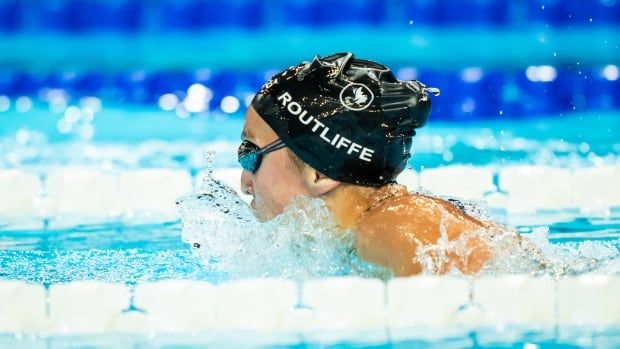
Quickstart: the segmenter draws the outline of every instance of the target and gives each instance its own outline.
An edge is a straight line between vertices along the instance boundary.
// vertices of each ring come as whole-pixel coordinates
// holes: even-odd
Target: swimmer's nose
[[[248,195],[253,195],[253,191],[254,191],[251,175],[248,171],[243,170],[241,176],[240,180],[241,182],[241,188],[242,192]]]

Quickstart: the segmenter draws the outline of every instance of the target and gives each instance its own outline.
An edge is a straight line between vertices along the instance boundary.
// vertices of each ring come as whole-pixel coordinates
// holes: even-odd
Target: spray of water
[[[337,227],[331,214],[322,200],[303,197],[294,198],[281,215],[266,223],[260,223],[254,216],[251,208],[240,199],[233,189],[212,178],[208,170],[199,192],[185,196],[177,201],[183,223],[182,235],[184,240],[192,245],[208,269],[225,273],[229,278],[278,276],[296,279],[342,275],[357,275],[389,278],[392,273],[384,268],[366,263],[357,256],[354,246],[354,233],[341,230]],[[466,234],[455,240],[449,240],[445,229],[440,229],[440,238],[437,244],[420,247],[416,256],[412,256],[423,268],[423,274],[445,273],[460,274],[453,256],[459,256],[464,263],[472,252],[471,238],[476,237],[482,240],[493,256],[483,267],[479,274],[494,275],[512,273],[529,273],[533,275],[549,275],[557,277],[587,273],[618,273],[620,258],[619,250],[611,243],[587,241],[580,244],[552,244],[549,240],[547,228],[540,228],[525,237],[514,230],[497,224],[491,224],[487,228]],[[489,220],[488,210],[481,203],[450,199],[452,203],[469,214],[483,220]]]
[[[473,250],[471,243],[472,239],[477,238],[481,239],[490,251],[491,259],[486,262],[478,274],[484,275],[519,274],[530,274],[534,276],[550,276],[557,277],[577,275],[589,273],[612,274],[620,274],[620,250],[611,242],[584,241],[579,243],[551,243],[549,237],[549,230],[546,226],[537,228],[528,234],[520,234],[512,228],[490,222],[489,227],[461,235],[457,240],[448,240],[445,229],[440,229],[440,237],[437,244],[425,246],[418,249],[417,254],[414,258],[423,266],[423,272],[429,274],[440,272],[447,272],[453,274],[461,274],[456,266],[459,262],[466,263]],[[482,220],[489,222],[490,216],[484,204],[479,202],[453,199],[447,199],[470,215]],[[459,256],[455,261],[454,256]]]
[[[183,222],[182,234],[184,241],[190,243],[203,260],[207,268],[226,273],[229,278],[278,276],[294,279],[355,274],[387,278],[391,274],[384,269],[364,262],[355,254],[353,234],[349,231],[340,231],[322,200],[303,197],[294,198],[282,214],[270,222],[260,223],[254,216],[250,207],[241,200],[231,188],[207,175],[205,177],[199,192],[182,197],[177,202]]]

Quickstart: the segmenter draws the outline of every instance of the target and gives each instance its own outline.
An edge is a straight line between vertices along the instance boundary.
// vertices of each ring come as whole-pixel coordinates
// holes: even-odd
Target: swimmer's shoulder
[[[416,193],[405,193],[387,199],[381,202],[370,211],[365,214],[358,229],[357,238],[358,247],[363,257],[372,262],[388,266],[393,269],[396,275],[410,275],[421,272],[421,266],[411,257],[416,255],[418,247],[437,243],[443,227],[449,239],[454,240],[460,237],[465,233],[474,233],[480,229],[486,227],[486,223],[468,215],[459,208],[444,199]],[[471,247],[471,253],[464,259],[458,256],[452,256],[453,261],[460,270],[466,273],[473,273],[479,270],[490,256],[485,244],[473,234],[468,240],[467,246]],[[438,270],[439,274],[448,270]],[[448,262],[446,266],[452,265]]]
[[[423,230],[435,230],[436,222],[440,221],[438,204],[429,198],[424,196],[413,193],[409,193],[405,191],[383,200],[366,212],[361,218],[359,222],[359,231],[364,235],[372,235],[374,239],[392,239],[394,235],[407,232],[416,232],[416,235],[420,236]]]
[[[427,195],[402,191],[396,195],[383,200],[366,213],[367,218],[378,218],[385,215],[394,217],[397,216],[405,217],[410,216],[425,216],[427,217],[436,215],[442,211],[448,211],[443,213],[447,213],[453,215],[460,215],[464,214],[462,211],[449,202],[442,199]]]
[[[405,192],[398,195],[384,200],[364,215],[361,221],[361,226],[365,226],[369,229],[377,230],[375,229],[387,230],[396,227],[414,229],[418,231],[422,228],[437,228],[442,222],[448,226],[449,230],[454,230],[458,231],[482,228],[487,226],[486,222],[481,221],[467,214],[453,204],[443,199],[423,194]]]

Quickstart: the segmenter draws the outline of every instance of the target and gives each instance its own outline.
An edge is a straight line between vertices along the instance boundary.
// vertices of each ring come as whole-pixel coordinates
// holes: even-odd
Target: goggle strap
[[[283,140],[279,139],[275,141],[262,148],[258,151],[257,150],[256,154],[265,154],[269,152],[277,150],[286,146],[282,141]]]

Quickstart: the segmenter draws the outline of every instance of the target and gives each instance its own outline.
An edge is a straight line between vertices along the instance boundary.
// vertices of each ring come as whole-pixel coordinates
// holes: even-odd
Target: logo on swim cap
[[[350,83],[341,90],[340,95],[340,100],[343,106],[351,110],[358,111],[363,110],[370,106],[374,98],[372,91],[366,86],[362,84],[356,83]]]

